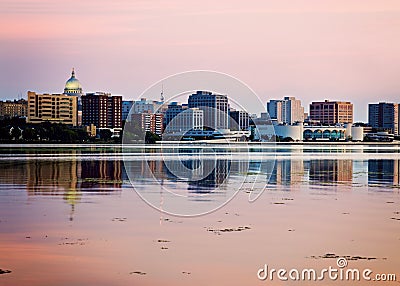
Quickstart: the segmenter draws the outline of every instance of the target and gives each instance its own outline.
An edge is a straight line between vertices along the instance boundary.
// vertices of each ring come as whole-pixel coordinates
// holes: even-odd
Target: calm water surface
[[[395,273],[400,281],[400,149],[395,146],[270,146],[246,148],[209,147],[170,149],[132,147],[123,150],[117,146],[19,146],[0,146],[0,269],[12,271],[0,275],[0,285],[267,285],[297,284],[350,285],[355,283],[342,281],[304,282],[258,281],[256,271],[266,263],[272,268],[323,268],[336,265],[336,259],[329,256],[349,256],[349,268],[371,269],[376,273]],[[242,178],[252,180],[257,176],[258,184],[267,188],[256,201],[249,203],[249,182]],[[175,216],[167,213],[181,212],[205,212],[212,209],[217,209],[205,215],[190,217]],[[383,285],[398,285],[399,282],[379,282]],[[357,285],[373,285],[373,282],[360,281]],[[171,198],[180,196],[179,202]]]

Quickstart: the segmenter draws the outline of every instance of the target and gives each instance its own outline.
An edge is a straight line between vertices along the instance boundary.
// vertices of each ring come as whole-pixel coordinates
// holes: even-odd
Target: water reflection
[[[349,159],[328,159],[303,156],[306,150],[286,150],[287,158],[281,158],[264,162],[256,159],[243,157],[243,153],[225,152],[215,153],[202,160],[200,155],[205,151],[200,149],[195,150],[183,149],[177,156],[183,155],[182,158],[166,159],[161,156],[157,157],[157,150],[151,150],[147,152],[156,155],[148,159],[140,153],[131,161],[125,163],[129,170],[129,180],[124,166],[123,158],[120,153],[112,149],[90,149],[86,150],[64,149],[58,151],[45,149],[33,150],[26,148],[9,157],[3,155],[0,161],[0,186],[4,189],[14,186],[23,186],[29,196],[61,196],[70,205],[73,213],[75,205],[81,200],[83,195],[106,194],[112,194],[119,191],[123,187],[131,187],[130,181],[138,188],[153,188],[156,192],[155,185],[166,186],[179,192],[183,193],[193,200],[198,198],[190,194],[207,194],[212,193],[216,196],[207,199],[217,199],[217,196],[227,196],[228,192],[237,187],[243,178],[257,172],[271,174],[263,179],[262,183],[270,186],[332,184],[351,185],[355,183],[367,186],[384,186],[391,185],[396,187],[400,185],[400,159],[379,159],[366,157]],[[18,160],[11,156],[18,156],[22,158]]]
[[[352,182],[353,172],[353,160],[322,160],[309,160],[309,179],[315,183],[326,183],[345,182],[349,183]]]
[[[121,160],[103,160],[89,161],[81,160],[74,151],[69,160],[46,160],[36,159],[24,161],[0,160],[0,188],[9,188],[11,189],[16,186],[25,188],[28,196],[58,196],[63,198],[71,207],[70,220],[73,220],[73,216],[76,204],[80,201],[83,194],[97,194],[108,195],[117,192],[121,189],[123,180],[123,164]]]
[[[400,185],[400,160],[368,160],[368,184],[381,184],[396,185]]]

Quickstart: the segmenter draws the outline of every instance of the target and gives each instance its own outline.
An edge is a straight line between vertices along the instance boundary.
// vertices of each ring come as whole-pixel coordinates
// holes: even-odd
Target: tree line
[[[19,118],[6,118],[0,121],[0,142],[3,143],[120,143],[121,141],[119,137],[112,138],[112,134],[110,130],[105,129],[100,131],[99,136],[94,137],[90,137],[88,133],[83,129],[79,127],[74,127],[59,123],[55,123],[45,122],[37,124],[32,124],[26,123],[25,119]]]

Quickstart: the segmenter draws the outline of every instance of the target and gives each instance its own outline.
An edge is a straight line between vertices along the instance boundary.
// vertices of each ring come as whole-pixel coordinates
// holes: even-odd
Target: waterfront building
[[[304,122],[304,107],[301,105],[301,101],[292,97],[284,97],[284,100],[270,100],[267,104],[267,110],[269,114],[271,119],[276,119],[278,123],[289,124],[293,124],[299,122]]]
[[[130,111],[133,106],[133,101],[122,101],[122,119],[123,121],[127,119]]]
[[[81,96],[82,104],[82,124],[85,126],[92,124],[98,128],[122,128],[122,96],[118,95],[112,95],[109,93],[99,92],[94,93],[88,93]]]
[[[390,131],[393,134],[398,135],[400,130],[399,127],[400,122],[399,117],[400,116],[399,109],[399,104],[393,103],[380,102],[376,104],[369,104],[368,109],[368,122],[371,127]]]
[[[349,123],[353,123],[353,105],[351,102],[333,101],[326,100],[323,102],[312,102],[310,105],[310,120],[319,122],[323,125],[331,125]]]
[[[248,112],[240,110],[231,110],[230,113],[231,121],[230,119],[230,124],[229,126],[230,130],[248,130],[249,126],[249,116]]]
[[[133,109],[132,113],[136,113],[134,114],[147,112],[150,113],[159,113],[161,112],[160,108],[163,104],[163,102],[162,101],[148,100],[145,98],[140,98],[142,99],[133,102]]]
[[[14,101],[8,100],[4,101],[0,101],[0,118],[9,117],[27,117],[27,112],[28,106],[27,101],[23,99],[18,99],[20,100],[12,100]]]
[[[202,130],[204,124],[203,120],[204,120],[204,111],[198,108],[190,108],[181,112],[174,117],[169,123],[166,127],[166,129],[168,133],[173,132],[187,132],[191,130]]]
[[[170,105],[169,103],[165,112],[164,123],[166,127],[167,127],[173,118],[183,111],[187,109],[187,104],[180,104],[177,102],[171,102]]]
[[[71,96],[64,94],[38,94],[34,92],[28,91],[28,123],[40,123],[44,122],[61,123],[76,126],[78,125],[78,117],[77,119],[78,111],[77,107],[78,101],[77,96]]]
[[[204,127],[209,128],[214,130],[225,129],[229,129],[229,107],[228,98],[226,95],[216,94],[206,91],[197,91],[196,93],[189,96],[188,103],[188,108],[198,108],[203,110]]]
[[[164,131],[163,124],[164,115],[160,113],[156,113],[144,112],[142,113],[137,113],[131,114],[131,122],[137,123],[140,127],[142,131],[149,132],[151,132],[158,135],[162,135],[163,131]]]
[[[295,141],[328,141],[332,140],[336,141],[339,140],[343,141],[351,138],[352,141],[362,141],[364,136],[364,131],[362,126],[353,126],[352,124],[348,124],[331,126],[325,126],[305,125],[301,124],[291,125],[285,125],[282,124],[278,125],[274,125],[275,134],[277,137],[282,139],[289,138],[293,139]]]

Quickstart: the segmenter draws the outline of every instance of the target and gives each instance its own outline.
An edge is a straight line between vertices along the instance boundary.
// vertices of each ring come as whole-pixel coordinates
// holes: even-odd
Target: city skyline
[[[2,2],[0,22],[6,28],[1,31],[0,61],[2,65],[0,84],[2,88],[0,99],[13,99],[33,88],[37,93],[57,91],[64,84],[65,72],[76,66],[86,91],[106,91],[122,95],[127,99],[137,99],[147,87],[169,75],[190,70],[214,70],[229,74],[248,84],[265,103],[270,99],[291,96],[301,99],[307,111],[310,102],[323,100],[327,98],[342,101],[351,101],[361,109],[355,111],[355,121],[367,121],[368,106],[363,102],[396,102],[400,91],[400,83],[397,78],[400,71],[400,41],[394,36],[400,33],[400,3],[396,1],[330,1],[322,3],[318,1],[256,1],[251,5],[237,1],[201,2],[174,1],[166,3],[158,1],[118,1],[111,3],[103,1],[88,1],[72,4],[66,1],[7,1]]]

